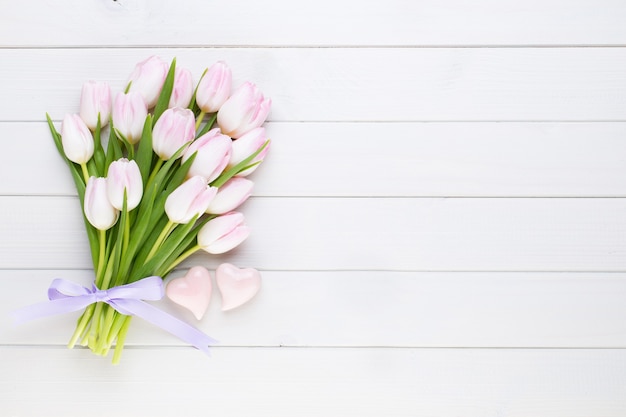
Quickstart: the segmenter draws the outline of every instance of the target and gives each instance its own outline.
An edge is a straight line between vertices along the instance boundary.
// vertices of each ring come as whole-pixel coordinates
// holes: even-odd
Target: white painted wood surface
[[[371,416],[622,416],[626,415],[626,49],[626,3],[619,0],[404,1],[224,2],[138,0],[17,3],[0,0],[0,136],[5,156],[0,168],[0,332],[0,416],[78,415]],[[236,84],[251,78],[275,101],[268,128],[273,140],[271,155],[255,175],[255,196],[243,207],[254,235],[233,254],[219,259],[197,256],[183,266],[201,263],[213,267],[225,260],[262,269],[265,287],[254,301],[239,310],[221,314],[217,294],[199,327],[221,341],[210,360],[149,324],[134,320],[122,364],[116,367],[82,349],[70,351],[64,348],[77,316],[70,314],[13,327],[7,317],[12,309],[44,299],[48,283],[57,276],[88,284],[90,260],[72,182],[53,146],[43,119],[46,111],[58,122],[65,112],[76,111],[82,81],[102,78],[119,90],[135,63],[151,54],[174,57],[197,74],[219,58],[233,67]],[[190,319],[182,310],[163,300],[158,306]]]

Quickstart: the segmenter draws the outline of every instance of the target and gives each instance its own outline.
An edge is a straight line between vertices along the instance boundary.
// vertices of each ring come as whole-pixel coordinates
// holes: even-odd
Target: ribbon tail
[[[55,315],[77,311],[83,309],[94,302],[92,295],[86,295],[84,296],[79,296],[55,299],[28,306],[15,310],[10,313],[16,325],[48,316]]]
[[[145,302],[134,299],[113,299],[108,302],[118,311],[123,314],[137,316],[150,323],[167,331],[175,336],[209,355],[209,345],[213,345],[218,342],[194,327]]]

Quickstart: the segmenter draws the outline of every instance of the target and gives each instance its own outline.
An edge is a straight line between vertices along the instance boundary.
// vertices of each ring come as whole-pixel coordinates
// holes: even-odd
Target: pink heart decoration
[[[222,311],[230,310],[240,306],[247,302],[255,296],[261,287],[261,277],[259,272],[252,268],[241,269],[231,264],[226,263],[219,265],[216,271],[216,279],[218,287],[222,297]]]
[[[185,276],[173,279],[166,285],[166,294],[169,299],[191,311],[198,320],[202,318],[208,307],[210,300],[212,289],[211,279],[209,271],[205,268],[201,266],[195,266],[190,269]]]

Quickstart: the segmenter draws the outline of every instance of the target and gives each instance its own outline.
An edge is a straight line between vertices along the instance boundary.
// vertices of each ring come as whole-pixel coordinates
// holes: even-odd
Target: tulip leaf
[[[252,166],[250,164],[254,158],[262,152],[269,144],[271,140],[267,139],[263,145],[248,157],[243,160],[239,163],[231,168],[223,172],[217,179],[213,181],[210,185],[216,187],[220,187],[230,179],[239,173]]]
[[[141,245],[145,244],[144,238],[147,232],[154,228],[154,224],[150,222],[153,205],[153,198],[150,200],[144,196],[141,202],[139,209],[140,210],[137,216],[137,222],[133,224],[133,227],[129,242],[128,248],[125,252],[125,257],[135,259],[135,254]],[[127,269],[131,266],[129,262]]]
[[[152,116],[148,115],[145,121],[141,138],[135,158],[135,159],[140,171],[144,188],[146,187],[153,159],[152,142]]]
[[[63,149],[61,136],[56,129],[48,113],[46,113],[47,122],[52,136],[60,156],[65,160],[67,164],[75,184],[81,208],[84,214],[84,207],[85,181],[81,171],[76,164],[69,160],[66,156]],[[95,228],[91,225],[83,214],[83,219],[87,235],[90,245],[90,249],[94,266],[96,270],[99,250],[98,234]]]
[[[119,130],[115,129],[114,128],[116,136],[119,140],[123,143],[126,150],[127,151],[128,159],[134,159],[134,146],[128,140]]]
[[[190,232],[180,242],[174,251],[166,258],[157,271],[157,275],[165,279],[171,270],[173,264],[183,252],[195,245],[196,239],[200,229],[209,221],[216,216],[209,216],[197,222],[197,223]]]
[[[249,169],[259,165],[263,162],[262,161],[258,161],[256,162],[255,162],[242,168],[239,172],[243,172]]]
[[[86,164],[88,172],[90,176],[98,177],[98,171],[96,165],[96,164],[93,158],[91,158]]]
[[[138,270],[139,279],[145,276],[154,274],[160,276],[159,272],[166,270],[168,265],[164,267],[166,260],[175,252],[178,247],[185,239],[189,232],[193,227],[198,216],[195,216],[191,221],[186,224],[180,224],[168,237],[153,257],[146,262],[142,268]]]
[[[114,159],[114,153],[115,153],[113,148],[114,144],[112,143],[115,139],[113,130],[114,128],[111,121],[108,144],[107,145],[107,149],[105,153],[105,170],[104,174],[105,178],[108,173],[108,169],[111,163]]]
[[[126,236],[128,217],[127,202],[126,189],[124,192],[123,206],[120,218],[117,224],[117,235],[114,250],[116,251],[115,256],[119,260],[114,266],[113,273],[113,277],[115,277],[114,286],[120,285],[124,282],[128,271],[125,270],[127,261],[129,255],[125,250],[127,247],[128,237]]]
[[[195,88],[190,102],[189,109],[194,113],[194,117],[196,117],[197,118],[201,111],[199,107],[196,102],[196,98],[197,92],[200,82],[199,81]],[[200,78],[201,81],[202,79],[208,71],[208,67],[203,72]]]
[[[61,136],[58,132],[54,126],[52,121],[48,113],[46,113],[46,119],[54,141],[58,151],[63,158],[66,159],[62,144]]]
[[[112,126],[111,126],[107,151],[105,163],[107,171],[111,163],[112,162],[121,158],[122,156],[122,150],[116,135],[116,129]]]
[[[101,126],[100,113],[98,113],[98,116],[96,128],[94,132],[94,155],[93,157],[98,175],[99,176],[106,176],[105,155],[101,140]]]
[[[213,126],[215,122],[217,117],[217,113],[214,113],[211,117],[199,132],[197,133],[196,138],[198,138],[207,133]]]
[[[167,183],[166,191],[168,194],[176,188],[183,183],[191,166],[196,158],[198,152],[194,152],[184,163],[182,163],[172,176]]]
[[[175,78],[176,57],[174,58],[171,64],[164,83],[156,105],[153,112],[154,116],[153,125],[158,120],[161,115],[168,107],[170,99],[173,89]]]

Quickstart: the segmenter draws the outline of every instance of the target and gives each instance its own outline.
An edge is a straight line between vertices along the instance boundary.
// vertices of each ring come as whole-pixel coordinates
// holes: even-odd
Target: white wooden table
[[[474,0],[319,1],[314,2],[91,0],[16,2],[0,0],[0,137],[3,153],[0,188],[0,415],[5,416],[497,416],[626,416],[626,3],[622,0]],[[268,128],[274,143],[270,155],[255,175],[255,196],[243,207],[254,235],[231,255],[219,258],[196,256],[183,266],[202,264],[212,268],[224,261],[261,269],[265,285],[255,300],[241,309],[222,314],[217,293],[200,328],[221,341],[210,359],[162,331],[135,319],[121,365],[115,366],[83,349],[65,349],[77,315],[66,315],[12,327],[6,314],[11,310],[43,299],[49,282],[57,276],[88,284],[91,264],[78,203],[69,174],[55,150],[45,123],[45,111],[58,123],[66,112],[76,112],[81,83],[89,79],[106,80],[119,91],[135,63],[155,53],[200,73],[206,66],[223,59],[234,69],[235,84],[253,79],[274,102]]]

